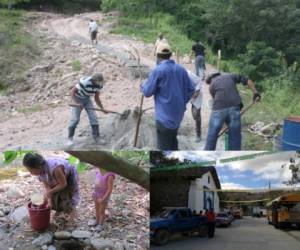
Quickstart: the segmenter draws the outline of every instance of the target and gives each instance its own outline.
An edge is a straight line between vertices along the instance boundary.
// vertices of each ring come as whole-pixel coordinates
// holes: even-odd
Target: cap
[[[170,45],[166,43],[160,43],[158,46],[157,50],[157,54],[168,54],[172,53],[172,51]]]
[[[91,80],[97,83],[97,84],[104,85],[105,82],[104,79],[103,75],[100,73],[96,73],[92,76]]]

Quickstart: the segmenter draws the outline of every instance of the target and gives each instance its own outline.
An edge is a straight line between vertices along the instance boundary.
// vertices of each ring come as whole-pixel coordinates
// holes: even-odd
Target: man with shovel
[[[189,77],[187,71],[173,60],[170,60],[172,53],[170,46],[167,44],[160,44],[157,50],[157,56],[159,63],[151,73],[148,79],[141,87],[145,97],[149,97],[154,96],[157,139],[157,146],[159,150],[178,150],[177,132],[186,110],[186,105],[194,94],[195,90],[194,84]]]
[[[228,127],[229,131],[229,150],[241,150],[241,117],[240,112],[243,106],[242,101],[237,88],[236,84],[241,83],[245,86],[247,85],[252,90],[253,94],[253,102],[260,101],[261,97],[259,93],[258,93],[252,80],[245,76],[241,75],[226,73],[222,74],[218,71],[214,71],[206,77],[206,83],[210,85],[209,88],[211,95],[213,99],[213,103],[212,110],[209,123],[209,128],[205,146],[204,150],[215,150],[218,137],[219,133],[225,123]]]
[[[85,109],[88,115],[88,116],[92,131],[92,133],[95,143],[102,143],[99,139],[99,126],[96,114],[95,115],[94,107],[92,101],[90,97],[93,96],[96,103],[104,113],[108,113],[104,109],[100,99],[100,91],[103,87],[105,83],[102,73],[97,73],[92,76],[88,76],[81,78],[76,86],[73,87],[71,91],[71,96],[75,104],[71,108],[71,118],[69,123],[68,134],[68,145],[73,145],[73,139],[75,132],[75,130],[80,120],[81,110]]]

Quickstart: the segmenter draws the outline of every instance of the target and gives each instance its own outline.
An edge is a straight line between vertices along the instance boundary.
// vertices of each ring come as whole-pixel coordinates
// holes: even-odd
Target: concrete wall
[[[209,192],[205,193],[204,194],[206,187],[208,191],[211,190],[215,190],[216,188],[213,178],[210,172],[203,175],[202,178],[198,178],[196,179],[191,181],[190,184],[188,196],[188,207],[199,212],[201,209],[203,212],[208,205],[205,206],[205,199],[206,197],[206,203],[209,196],[213,199],[213,205],[215,212],[219,212],[220,211],[219,202],[219,197],[217,192],[213,191],[213,193]]]

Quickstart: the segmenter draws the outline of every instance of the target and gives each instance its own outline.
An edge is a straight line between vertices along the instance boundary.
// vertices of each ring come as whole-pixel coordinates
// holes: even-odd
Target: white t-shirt
[[[93,21],[89,23],[89,31],[91,32],[95,32],[96,31],[97,33],[98,29],[98,26],[96,22],[94,21]]]
[[[189,77],[191,80],[195,85],[195,90],[198,91],[200,90],[199,94],[196,98],[192,98],[190,103],[198,109],[202,107],[203,99],[203,82],[200,77],[199,77],[191,71],[187,70]]]

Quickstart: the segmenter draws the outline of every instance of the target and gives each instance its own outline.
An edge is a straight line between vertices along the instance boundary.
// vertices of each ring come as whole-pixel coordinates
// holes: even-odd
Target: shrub
[[[239,67],[241,68],[241,72],[247,75],[252,79],[258,81],[262,80],[266,78],[279,75],[283,69],[281,61],[281,54],[273,48],[268,46],[263,42],[255,42],[251,41],[247,46],[247,52],[238,56],[239,62]]]

